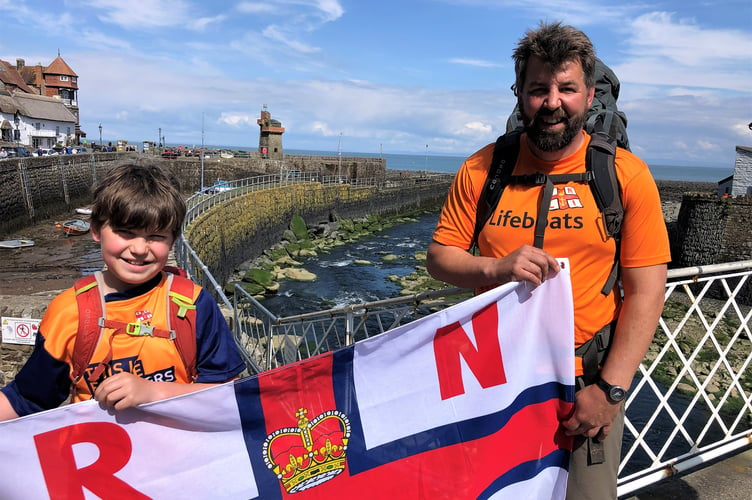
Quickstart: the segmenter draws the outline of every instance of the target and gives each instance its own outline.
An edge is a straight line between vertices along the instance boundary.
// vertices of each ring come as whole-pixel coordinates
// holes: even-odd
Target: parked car
[[[228,191],[234,188],[227,182],[229,181],[217,180],[214,184],[208,187],[204,188],[203,193],[210,194],[218,193]]]
[[[88,151],[86,147],[80,146],[78,146],[73,148],[73,154],[84,154],[88,153]]]
[[[32,153],[22,146],[12,146],[5,149],[8,155],[8,158],[19,157],[33,157]]]
[[[54,156],[59,154],[53,149],[42,148],[37,150],[33,151],[33,156]]]

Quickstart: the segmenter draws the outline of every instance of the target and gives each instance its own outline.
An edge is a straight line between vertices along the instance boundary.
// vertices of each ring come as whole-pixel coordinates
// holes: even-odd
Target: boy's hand
[[[94,395],[94,399],[107,407],[117,410],[121,410],[158,399],[154,385],[155,383],[126,372],[121,372],[105,379],[96,389]]]

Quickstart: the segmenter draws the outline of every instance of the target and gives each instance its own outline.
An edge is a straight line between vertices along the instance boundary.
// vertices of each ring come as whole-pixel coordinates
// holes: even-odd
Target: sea
[[[405,154],[342,152],[342,157],[381,157],[386,159],[386,168],[390,170],[422,171],[442,173],[456,173],[466,158],[462,156]],[[733,174],[733,167],[693,166],[653,164],[647,164],[655,180],[697,182],[719,182]],[[285,149],[286,154],[337,156],[338,152]]]
[[[384,158],[386,162],[386,168],[390,170],[423,171],[438,173],[456,173],[467,156],[433,154],[346,152],[342,151],[341,157],[355,157]],[[654,179],[665,181],[712,182],[716,183],[731,176],[734,169],[733,165],[726,167],[708,166],[671,165],[651,162],[647,161],[648,165]],[[340,152],[329,150],[316,150],[290,149],[286,148],[284,153],[292,155],[325,156],[340,156]],[[255,149],[243,146],[215,146],[207,145],[207,149],[213,149],[239,151],[255,151]]]

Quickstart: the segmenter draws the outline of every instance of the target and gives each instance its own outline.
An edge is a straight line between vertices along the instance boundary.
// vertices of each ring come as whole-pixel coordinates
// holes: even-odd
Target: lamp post
[[[338,167],[337,178],[338,176],[337,182],[340,183],[342,182],[341,175],[341,154],[342,156],[341,147],[342,137],[343,133],[341,131],[339,136],[338,151]]]
[[[16,144],[17,148],[18,147],[20,140],[20,116],[17,110],[14,115],[14,123],[16,128],[15,132],[14,137]]]
[[[204,113],[202,113],[202,122],[201,139],[200,162],[200,170],[201,168],[200,177],[200,192],[203,193],[204,191]]]
[[[101,122],[100,122],[98,127],[99,131],[99,135],[100,141],[99,143],[100,147],[100,151],[101,151],[103,143],[102,142],[102,130],[103,128]]]

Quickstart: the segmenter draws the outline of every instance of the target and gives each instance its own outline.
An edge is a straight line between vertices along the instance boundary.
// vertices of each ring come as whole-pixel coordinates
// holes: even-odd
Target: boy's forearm
[[[19,415],[15,411],[11,405],[10,402],[4,393],[0,392],[0,421],[4,421],[19,418]]]

